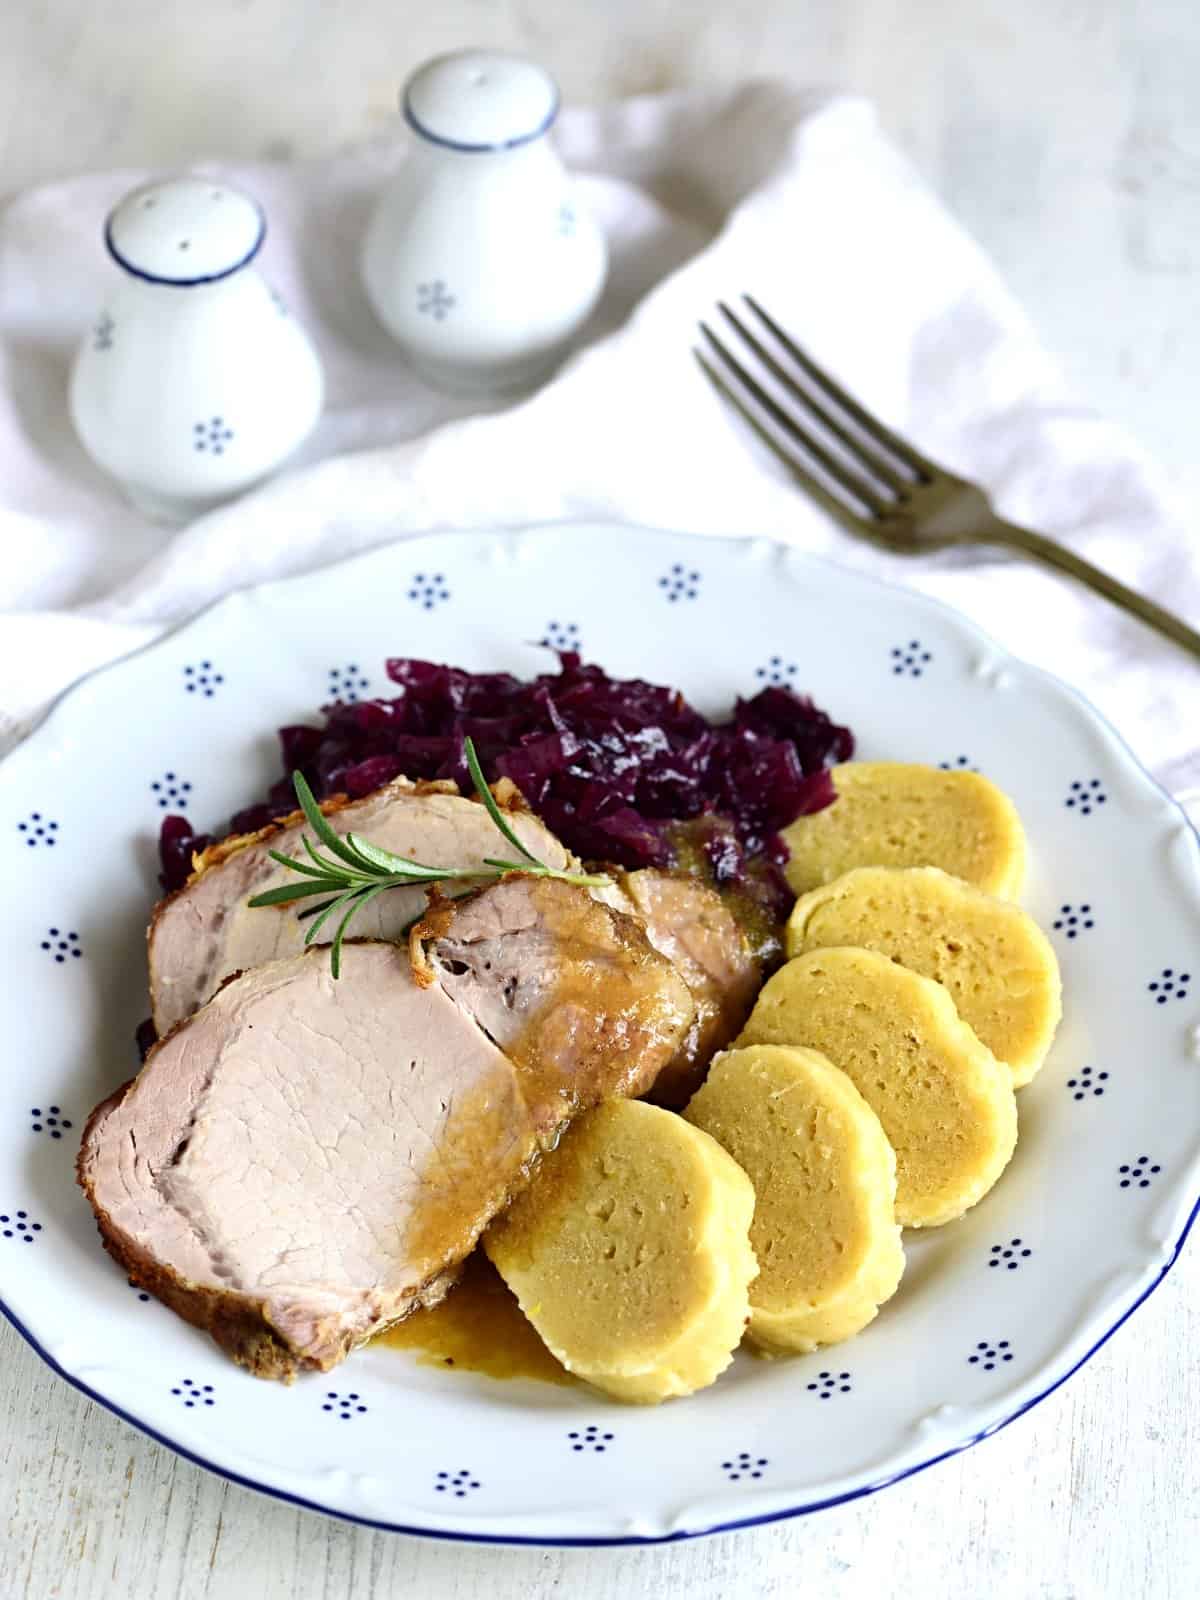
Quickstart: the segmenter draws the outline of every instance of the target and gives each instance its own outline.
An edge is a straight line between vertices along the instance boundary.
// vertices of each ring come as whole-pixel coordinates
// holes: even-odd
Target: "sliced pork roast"
[[[340,980],[332,980],[326,949],[269,963],[231,980],[151,1051],[139,1076],[95,1110],[85,1132],[77,1169],[109,1252],[133,1278],[259,1375],[289,1378],[300,1368],[327,1369],[378,1329],[443,1296],[485,1225],[525,1183],[532,1165],[578,1111],[609,1097],[643,1093],[689,1031],[694,1011],[687,987],[637,924],[562,881],[512,878],[437,913],[445,931],[430,941],[417,980],[405,949],[376,941],[346,944]]]
[[[693,1023],[675,1056],[664,1067],[647,1097],[667,1107],[681,1108],[703,1081],[711,1058],[739,1034],[750,1012],[763,974],[733,913],[714,889],[688,876],[648,868],[620,874],[611,890],[601,891],[606,902],[640,920],[652,945],[671,961],[689,987],[696,1007]]]
[[[310,831],[300,812],[256,834],[232,838],[206,851],[196,875],[157,907],[148,934],[151,1003],[155,1027],[160,1037],[209,998],[225,977],[302,951],[305,925],[297,920],[295,905],[249,910],[247,900],[267,889],[296,880],[296,875],[269,859],[269,850],[304,859],[300,836]],[[399,778],[357,802],[326,804],[323,809],[339,835],[354,830],[379,847],[421,862],[451,868],[483,867],[483,857],[512,854],[481,802],[460,796],[452,784],[414,784]],[[383,894],[355,917],[355,937],[396,939],[425,906],[425,889],[417,885]],[[528,809],[508,808],[506,817],[523,843],[545,864],[562,869],[570,860],[562,845]]]

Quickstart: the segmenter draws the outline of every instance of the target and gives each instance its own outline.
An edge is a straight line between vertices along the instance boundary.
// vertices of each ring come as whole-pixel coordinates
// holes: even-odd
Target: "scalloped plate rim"
[[[1000,666],[1017,668],[1072,703],[1075,714],[1099,727],[1137,778],[1158,793],[1200,846],[1200,832],[1177,800],[1149,773],[1118,728],[1079,690],[1051,672],[1014,654],[951,604],[884,577],[814,555],[793,544],[762,535],[707,536],[665,528],[591,518],[419,533],[351,554],[298,573],[254,583],[217,598],[147,642],[83,674],[60,692],[25,738],[0,761],[0,791],[11,774],[53,742],[62,708],[106,675],[190,632],[214,615],[256,599],[310,584],[324,573],[387,559],[408,546],[502,539],[515,546],[542,536],[612,533],[687,542],[699,550],[721,548],[732,551],[754,545],[785,554],[788,560],[857,585],[873,587],[937,616],[991,653]],[[1110,1326],[1064,1371],[1010,1411],[926,1458],[841,1492],[781,1510],[661,1533],[582,1536],[488,1533],[397,1522],[331,1506],[210,1460],[120,1405],[62,1366],[10,1305],[0,1296],[0,1313],[54,1373],[79,1392],[174,1453],[221,1478],[268,1497],[353,1524],[444,1542],[540,1548],[605,1547],[667,1544],[786,1521],[865,1498],[968,1450],[1010,1425],[1061,1387],[1108,1342],[1161,1284],[1176,1262],[1200,1213],[1200,1156],[1197,1152],[1176,1186],[1196,1194],[1173,1246],[1145,1255],[1144,1268],[1161,1259],[1159,1270]],[[1200,872],[1193,852],[1189,886],[1200,909]],[[1052,1366],[1053,1354],[1040,1365]]]

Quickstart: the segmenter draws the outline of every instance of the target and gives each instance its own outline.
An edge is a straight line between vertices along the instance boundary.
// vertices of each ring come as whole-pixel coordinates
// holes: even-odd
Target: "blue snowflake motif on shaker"
[[[545,633],[539,642],[544,646],[559,651],[579,652],[581,646],[581,634],[579,625],[573,622],[562,622],[552,620],[547,623]]]
[[[446,282],[440,278],[417,285],[416,296],[417,312],[429,316],[439,322],[444,321],[456,304],[456,298],[448,292]]]
[[[604,1453],[614,1438],[613,1432],[602,1431],[595,1425],[588,1425],[583,1431],[576,1430],[568,1432],[567,1437],[573,1452],[580,1453],[590,1450],[596,1453]]]
[[[1075,810],[1083,816],[1091,815],[1093,810],[1107,804],[1107,796],[1102,787],[1100,780],[1094,778],[1090,780],[1077,780],[1072,782],[1064,803],[1065,808]]]
[[[1161,1172],[1161,1165],[1151,1164],[1149,1156],[1139,1155],[1133,1163],[1123,1164],[1118,1168],[1119,1188],[1137,1187],[1144,1189],[1150,1187],[1152,1178]]]
[[[760,1479],[763,1475],[764,1470],[768,1465],[768,1458],[755,1457],[750,1452],[739,1452],[736,1456],[721,1463],[721,1468],[730,1481],[739,1481],[743,1478]]]
[[[64,1130],[69,1131],[73,1125],[71,1120],[61,1115],[61,1108],[57,1105],[48,1105],[44,1111],[42,1107],[31,1108],[31,1132],[35,1134],[48,1133],[52,1140],[61,1140]]]
[[[837,1393],[846,1394],[852,1391],[851,1374],[847,1371],[836,1373],[829,1371],[823,1371],[818,1374],[817,1380],[810,1382],[806,1385],[807,1391],[814,1394],[821,1400],[827,1400]]]
[[[178,776],[175,772],[168,770],[162,777],[151,782],[150,788],[160,809],[186,810],[192,788],[192,784]]]
[[[1189,972],[1178,972],[1174,969],[1162,969],[1157,978],[1147,984],[1147,989],[1158,1005],[1166,1005],[1170,999],[1186,1000],[1191,977]]]
[[[945,771],[963,771],[975,773],[979,773],[980,769],[976,764],[972,763],[967,755],[961,754],[951,760],[944,760],[938,763],[939,769]]]
[[[779,655],[771,655],[765,664],[755,668],[755,676],[765,687],[791,687],[798,673],[798,665]]]
[[[55,844],[59,829],[58,821],[49,818],[42,813],[36,811],[31,813],[28,819],[17,823],[17,831],[29,848],[41,846],[51,847]]]
[[[408,598],[428,611],[449,600],[450,591],[443,573],[426,574],[418,572],[414,575],[412,586],[408,592]]]
[[[369,680],[355,662],[342,667],[330,667],[328,674],[328,698],[330,703],[358,703],[359,696],[369,688]]]
[[[1077,1075],[1067,1080],[1066,1087],[1075,1101],[1082,1101],[1090,1095],[1094,1097],[1103,1097],[1111,1074],[1106,1070],[1097,1072],[1091,1065],[1084,1065]]]
[[[1093,929],[1095,925],[1090,902],[1076,905],[1065,903],[1060,906],[1059,916],[1052,922],[1052,930],[1064,933],[1067,939],[1073,941],[1081,932]]]
[[[993,1344],[989,1341],[982,1341],[977,1344],[974,1352],[967,1358],[968,1364],[980,1366],[984,1371],[993,1371],[999,1364],[1013,1361],[1013,1353],[1008,1340],[1000,1340]]]
[[[905,646],[892,647],[891,654],[893,675],[907,675],[915,678],[922,677],[925,667],[933,661],[932,653],[923,648],[919,640],[913,639]]]
[[[78,933],[74,931],[63,931],[56,927],[52,927],[47,930],[47,935],[40,943],[40,948],[51,955],[56,964],[67,964],[69,959],[81,959],[82,953]]]
[[[35,1236],[42,1231],[42,1225],[30,1219],[26,1210],[18,1210],[13,1213],[0,1213],[0,1238],[15,1241],[19,1240],[29,1244],[35,1242]]]
[[[658,585],[670,603],[676,603],[682,599],[695,600],[698,594],[702,576],[699,570],[687,568],[683,563],[674,563],[665,575],[658,578]]]
[[[481,1482],[473,1478],[468,1469],[461,1469],[455,1472],[440,1471],[436,1474],[434,1485],[436,1492],[452,1494],[455,1498],[464,1498],[471,1492],[481,1489]]]
[[[199,694],[209,699],[214,696],[216,688],[225,682],[223,675],[215,671],[212,661],[205,660],[196,665],[185,665],[182,670],[186,692],[190,694]]]
[[[221,416],[215,416],[205,421],[198,421],[193,426],[193,447],[195,451],[220,456],[235,436],[233,431]]]
[[[111,316],[105,311],[93,328],[93,350],[100,352],[110,350],[113,346],[113,333],[115,329],[115,324]]]
[[[171,1394],[181,1400],[185,1408],[191,1409],[200,1406],[212,1407],[215,1403],[213,1385],[197,1385],[189,1378],[184,1378],[178,1386],[172,1387]]]
[[[328,1391],[321,1410],[344,1421],[352,1420],[355,1415],[367,1413],[368,1407],[361,1402],[358,1392],[343,1393]]]
[[[989,1268],[1004,1267],[1010,1271],[1018,1270],[1023,1260],[1030,1258],[1033,1250],[1024,1244],[1023,1238],[1013,1237],[1007,1245],[997,1244],[992,1246],[988,1262]]]
[[[275,308],[281,317],[287,317],[290,315],[288,306],[280,293],[274,286],[268,285],[268,293]]]
[[[576,231],[577,215],[571,202],[567,201],[560,205],[557,215],[557,232],[560,237],[573,237]]]

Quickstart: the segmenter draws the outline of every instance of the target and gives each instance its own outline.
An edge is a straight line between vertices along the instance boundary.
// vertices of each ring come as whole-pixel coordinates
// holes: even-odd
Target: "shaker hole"
[[[218,201],[224,199],[224,191],[217,189],[211,190],[211,198]]]
[[[156,204],[156,198],[152,196],[145,198],[142,202],[143,209],[148,209],[153,208]]]
[[[178,242],[178,248],[185,251],[190,248],[190,240],[186,239]]]
[[[471,75],[470,82],[475,86],[485,86],[488,82],[488,77],[486,73],[482,71],[476,71]]]

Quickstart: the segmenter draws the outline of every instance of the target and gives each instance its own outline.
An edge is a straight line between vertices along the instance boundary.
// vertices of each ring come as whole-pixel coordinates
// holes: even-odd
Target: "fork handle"
[[[997,544],[1022,550],[1050,566],[1075,578],[1188,651],[1200,661],[1200,634],[1178,616],[1126,586],[1067,547],[1023,527],[996,518],[994,526],[983,532],[980,542]]]

